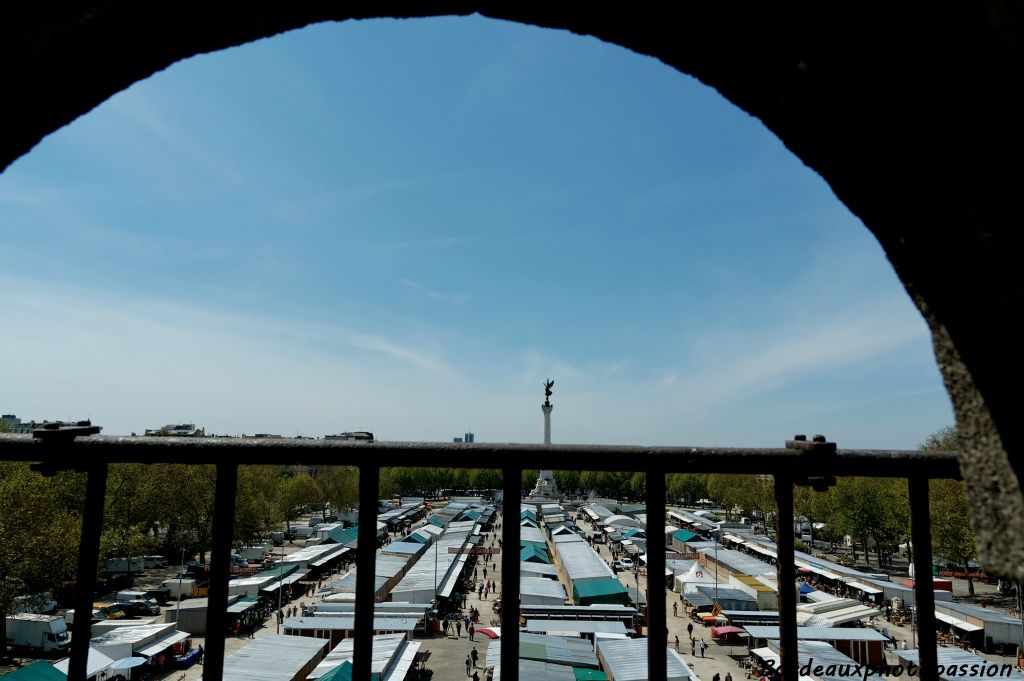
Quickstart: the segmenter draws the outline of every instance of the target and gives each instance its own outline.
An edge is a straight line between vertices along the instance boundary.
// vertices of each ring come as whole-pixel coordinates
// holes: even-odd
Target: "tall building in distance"
[[[474,433],[470,432],[466,432],[463,437],[454,437],[453,440],[454,443],[475,443],[475,438]]]
[[[4,414],[0,416],[0,422],[3,422],[9,432],[24,434],[31,433],[34,426],[34,422],[25,423],[14,414]]]

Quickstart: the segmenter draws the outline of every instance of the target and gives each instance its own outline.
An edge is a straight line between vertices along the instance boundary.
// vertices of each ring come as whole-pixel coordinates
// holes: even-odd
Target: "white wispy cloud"
[[[702,368],[683,375],[678,382],[681,401],[703,405],[725,403],[779,388],[813,373],[861,362],[894,350],[909,343],[926,341],[928,333],[923,321],[898,314],[900,300],[883,299],[834,312],[830,317],[813,319],[802,328],[788,326],[771,329],[746,328],[717,334],[713,344],[718,350],[702,354]]]
[[[427,295],[432,300],[434,300],[449,303],[456,305],[463,305],[470,300],[470,295],[467,293],[459,293],[455,294],[443,293],[436,291],[429,291]]]
[[[103,115],[109,115],[121,125],[128,125],[146,133],[160,144],[165,160],[176,159],[188,169],[188,175],[201,174],[236,188],[248,185],[245,175],[238,164],[232,161],[229,155],[219,152],[215,146],[203,138],[200,131],[194,130],[173,121],[170,114],[152,103],[138,84],[115,96],[102,105]]]
[[[402,286],[413,289],[422,290],[424,296],[431,300],[459,306],[463,305],[469,301],[471,297],[470,294],[464,292],[456,293],[448,293],[435,290],[426,289],[422,283],[405,278],[400,278],[399,282]]]

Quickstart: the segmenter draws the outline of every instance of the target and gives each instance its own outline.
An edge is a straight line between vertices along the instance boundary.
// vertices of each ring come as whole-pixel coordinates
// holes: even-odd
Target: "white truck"
[[[133,557],[131,558],[114,558],[109,560],[100,570],[100,575],[113,575],[129,573],[139,574],[145,571],[145,565],[143,557]]]
[[[173,600],[177,600],[191,597],[197,584],[196,579],[186,578],[167,580],[161,583],[161,588],[169,589],[169,598]]]
[[[240,547],[235,553],[248,562],[262,562],[271,549],[271,545],[267,544]]]
[[[37,614],[21,613],[6,617],[6,638],[8,647],[25,648],[40,651],[44,653],[65,653],[69,648],[70,641],[66,623],[62,617]]]

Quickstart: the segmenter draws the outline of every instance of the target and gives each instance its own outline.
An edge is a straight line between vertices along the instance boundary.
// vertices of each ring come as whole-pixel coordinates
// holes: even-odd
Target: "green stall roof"
[[[630,596],[626,588],[617,578],[611,578],[575,583],[573,587],[573,598],[576,605],[589,605],[597,603],[615,603],[626,604],[630,603]]]

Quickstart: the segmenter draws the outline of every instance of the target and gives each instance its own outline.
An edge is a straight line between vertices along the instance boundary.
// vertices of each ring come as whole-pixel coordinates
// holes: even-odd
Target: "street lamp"
[[[184,562],[185,549],[182,547],[181,556],[181,570],[179,570],[179,598],[177,607],[175,611],[175,631],[178,631],[178,621],[180,613],[180,608],[183,595],[182,586],[182,582],[185,565]]]
[[[275,616],[276,624],[276,633],[280,635],[281,618],[283,591],[283,559],[279,561],[279,574],[278,593],[279,597],[278,602],[278,612]]]
[[[721,536],[721,530],[715,533],[714,553],[715,569],[715,603],[718,604],[718,562],[717,553],[718,543]]]

